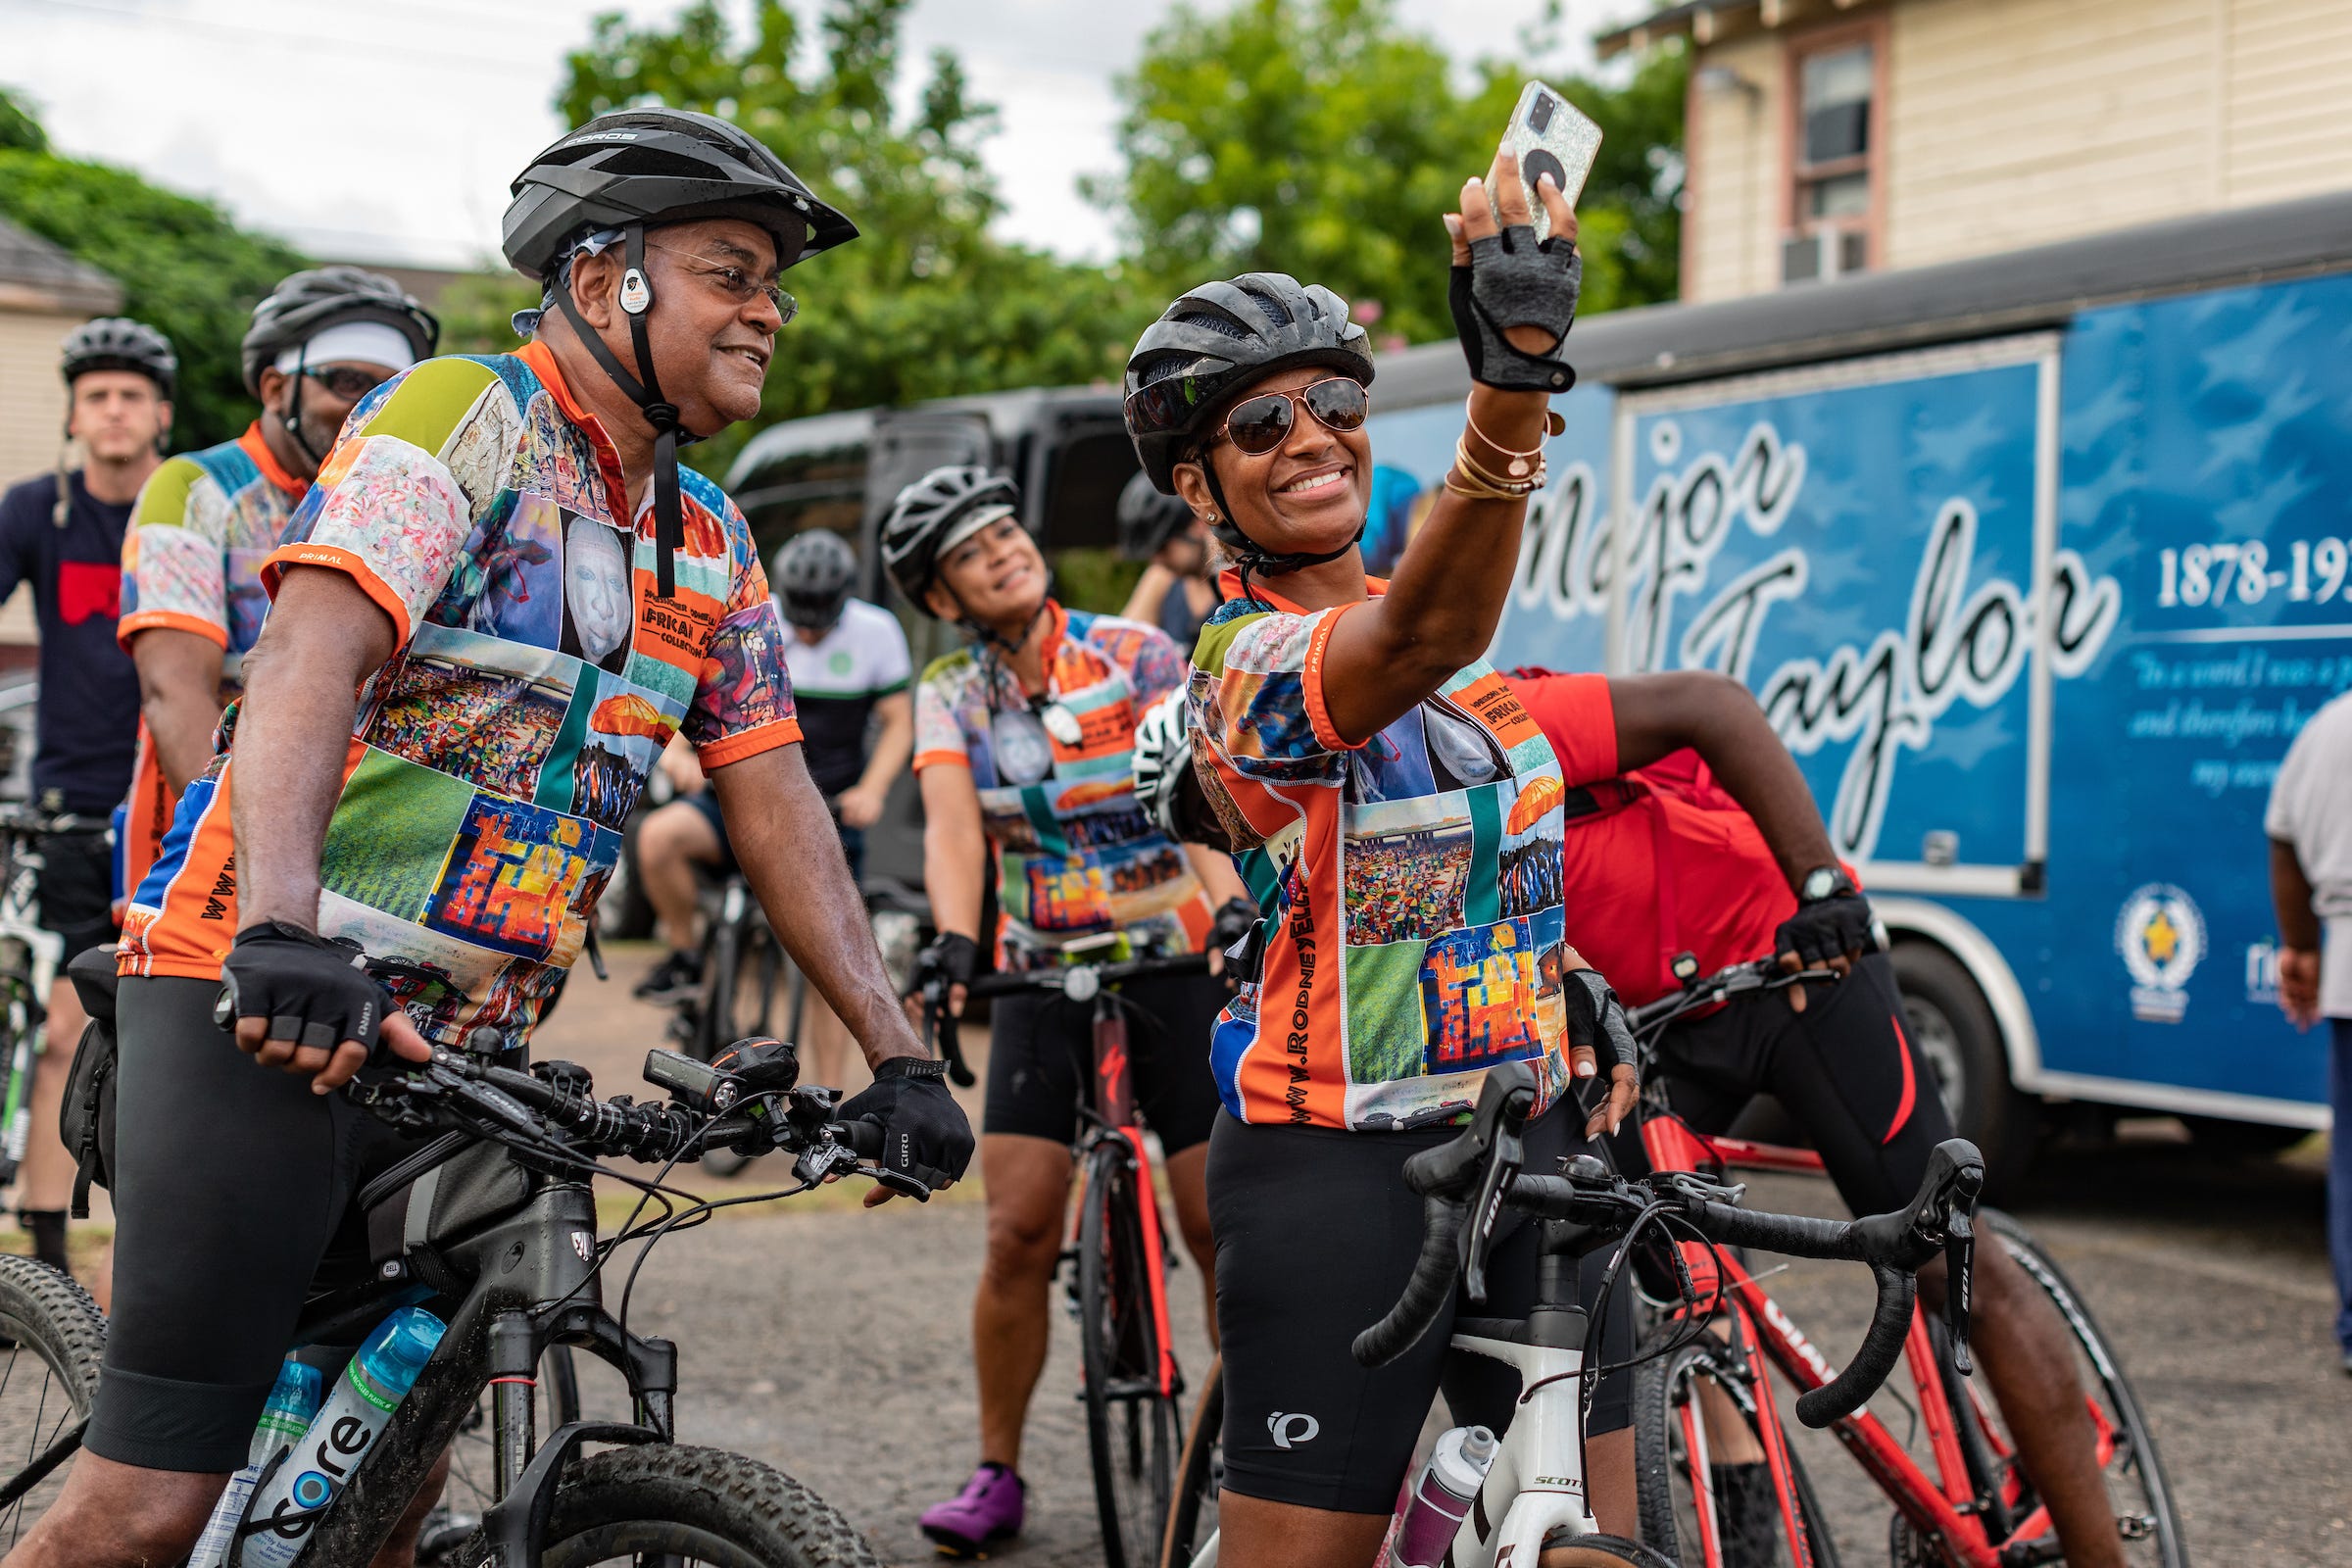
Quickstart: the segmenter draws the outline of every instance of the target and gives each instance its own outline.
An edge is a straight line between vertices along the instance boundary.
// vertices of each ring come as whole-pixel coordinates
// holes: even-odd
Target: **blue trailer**
[[[1962,264],[1803,286],[1754,300],[1622,313],[1579,324],[1572,390],[1494,655],[1500,666],[1725,670],[1749,685],[1800,760],[1842,854],[1859,865],[1894,939],[1915,1026],[1972,1136],[2014,1171],[2052,1102],[2180,1113],[2206,1135],[2259,1147],[2326,1125],[2323,1040],[2296,1034],[2279,1016],[2261,812],[2287,744],[2313,710],[2352,683],[2352,198],[2333,197],[2163,225]],[[1407,515],[1449,462],[1467,382],[1451,344],[1392,355],[1373,387],[1380,525]]]

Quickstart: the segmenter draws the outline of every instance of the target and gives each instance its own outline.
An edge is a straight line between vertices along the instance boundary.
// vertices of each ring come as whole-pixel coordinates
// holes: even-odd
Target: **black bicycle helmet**
[[[240,351],[247,392],[259,397],[261,372],[284,351],[304,343],[327,326],[354,321],[377,321],[391,326],[409,340],[416,359],[430,358],[438,345],[438,318],[389,277],[357,267],[336,266],[299,271],[284,278],[255,309]]]
[[[690,111],[654,107],[608,113],[567,133],[536,156],[512,184],[501,243],[509,263],[542,282],[545,298],[561,312],[613,383],[639,407],[654,433],[657,597],[674,598],[674,557],[684,544],[683,506],[675,457],[679,443],[693,439],[658,383],[645,319],[656,301],[645,270],[646,231],[651,226],[714,218],[738,218],[759,225],[774,236],[780,268],[856,237],[856,224],[822,201],[764,145],[723,120]],[[615,296],[629,329],[636,368],[633,375],[582,318],[565,285],[564,264],[585,236],[612,228],[621,234],[623,271]]]
[[[838,534],[820,526],[801,533],[781,547],[774,558],[771,581],[781,603],[784,619],[796,626],[822,632],[840,621],[857,572],[857,559],[850,545]]]
[[[881,529],[883,564],[902,594],[928,614],[927,595],[936,578],[939,557],[978,529],[1018,510],[1019,493],[1010,480],[976,466],[938,467],[900,490]]]
[[[1195,520],[1190,506],[1176,496],[1160,493],[1148,474],[1138,471],[1123,488],[1117,504],[1116,516],[1121,552],[1130,560],[1149,561]]]
[[[1125,377],[1124,421],[1151,483],[1163,494],[1174,494],[1173,466],[1205,438],[1215,418],[1237,394],[1272,374],[1302,366],[1329,367],[1368,387],[1375,373],[1366,332],[1351,318],[1347,302],[1322,285],[1303,285],[1284,272],[1255,272],[1198,286],[1175,301],[1145,332],[1128,360]],[[1212,467],[1205,472],[1218,514],[1210,525],[1217,538],[1237,553],[1245,569],[1271,575],[1336,558],[1354,542],[1337,552],[1273,556],[1235,526]]]
[[[595,230],[729,216],[752,221],[774,234],[783,267],[857,237],[857,224],[824,202],[762,143],[724,120],[691,111],[655,107],[609,112],[567,133],[537,155],[510,186],[513,198],[502,224],[502,249],[512,266],[546,282],[574,239]]]
[[[102,318],[86,321],[69,333],[62,345],[61,372],[69,387],[79,375],[96,370],[126,370],[144,374],[155,383],[166,402],[174,396],[177,361],[171,342],[158,330],[139,321],[121,318]]]

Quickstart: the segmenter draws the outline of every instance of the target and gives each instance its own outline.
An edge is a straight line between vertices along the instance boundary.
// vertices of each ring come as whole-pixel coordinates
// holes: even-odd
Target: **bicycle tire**
[[[2188,1560],[2183,1534],[2155,1440],[2118,1355],[2070,1279],[2018,1220],[2004,1211],[1988,1207],[1979,1209],[1980,1238],[1988,1230],[2050,1299],[2079,1347],[2078,1378],[2087,1370],[2099,1391],[2087,1396],[2117,1442],[2106,1468],[2110,1499],[2116,1508],[2120,1531],[2128,1519],[2146,1534],[2125,1537],[2126,1559],[2142,1568],[2186,1568]]]
[[[1836,1544],[1800,1458],[1784,1437],[1798,1530],[1803,1534],[1802,1555],[1791,1538],[1778,1492],[1768,1493],[1772,1506],[1758,1508],[1752,1495],[1744,1503],[1718,1493],[1711,1512],[1714,1525],[1712,1550],[1699,1529],[1695,1461],[1686,1434],[1685,1415],[1703,1388],[1714,1387],[1742,1422],[1751,1443],[1763,1446],[1762,1416],[1746,1375],[1737,1369],[1730,1348],[1711,1338],[1638,1366],[1632,1398],[1639,1512],[1643,1540],[1684,1568],[1795,1568],[1808,1560],[1816,1568],[1838,1568]],[[1757,1377],[1766,1374],[1751,1359]]]
[[[574,1464],[557,1489],[538,1568],[588,1568],[592,1565],[686,1560],[715,1568],[883,1568],[883,1560],[859,1532],[820,1496],[790,1477],[749,1457],[703,1447],[652,1445],[600,1451]],[[477,1532],[456,1560],[472,1564],[490,1560],[487,1541]]]
[[[1146,1200],[1135,1175],[1132,1150],[1123,1140],[1100,1142],[1087,1157],[1079,1239],[1079,1316],[1089,1445],[1106,1568],[1146,1568],[1157,1559],[1174,1474],[1179,1414],[1174,1395],[1157,1392],[1162,1346],[1152,1307],[1141,1205]]]
[[[0,1254],[0,1466],[12,1480],[73,1426],[88,1416],[98,1384],[107,1337],[107,1321],[86,1292],[72,1279],[28,1257]],[[69,1458],[0,1515],[0,1554],[6,1553],[54,1501],[72,1466]],[[28,1378],[24,1361],[28,1354],[39,1365],[40,1376]]]
[[[45,1005],[33,996],[29,978],[18,969],[0,976],[7,998],[5,1024],[8,1055],[4,1108],[0,1108],[0,1186],[15,1185],[29,1148],[34,1083],[41,1052],[35,1038],[45,1024]]]
[[[1221,1356],[1212,1360],[1178,1463],[1159,1558],[1160,1568],[1194,1568],[1197,1553],[1216,1529],[1217,1496],[1222,1477],[1221,1434],[1224,1404]]]
[[[1675,1561],[1642,1544],[1605,1535],[1590,1535],[1574,1538],[1547,1538],[1540,1557],[1544,1568],[1679,1568]]]

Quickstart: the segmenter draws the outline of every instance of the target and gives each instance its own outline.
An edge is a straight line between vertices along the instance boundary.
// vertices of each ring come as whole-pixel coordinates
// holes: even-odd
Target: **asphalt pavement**
[[[2352,1567],[2352,1384],[2335,1353],[2320,1166],[2310,1147],[2286,1158],[2232,1165],[2199,1154],[2166,1122],[2131,1125],[2127,1141],[2051,1151],[2014,1208],[2083,1293],[2119,1352],[2154,1426],[2197,1563],[2240,1568]],[[838,1506],[895,1563],[931,1560],[913,1517],[959,1487],[975,1460],[976,1409],[969,1364],[969,1302],[982,1259],[984,1209],[974,1190],[861,1212],[846,1186],[785,1203],[750,1205],[663,1243],[637,1285],[630,1322],[681,1345],[683,1436],[755,1455],[802,1479]],[[1031,1488],[1028,1533],[996,1560],[1035,1568],[1100,1564],[1072,1332],[1057,1305],[1054,1350],[1032,1410],[1022,1467]],[[662,1014],[625,995],[651,956],[639,949],[614,954],[615,980],[600,988],[583,971],[540,1044],[540,1054],[588,1063],[605,1095],[633,1089],[644,1047],[660,1042]],[[1867,1276],[1837,1265],[1803,1264],[1771,1279],[1769,1288],[1833,1360],[1858,1344],[1869,1306]],[[1886,1508],[1835,1445],[1811,1435],[1801,1443],[1847,1564],[1886,1562]],[[1196,1377],[1208,1358],[1197,1275],[1178,1273],[1172,1299],[1179,1359]],[[1793,1211],[1840,1213],[1824,1183],[1771,1177],[1753,1185],[1750,1202]],[[686,1176],[682,1184],[713,1195],[758,1192],[763,1166],[726,1184]],[[612,1397],[597,1367],[584,1374],[590,1410]],[[1333,1310],[1370,1321],[1387,1302],[1332,1302]],[[1874,1404],[1902,1434],[1903,1409]]]

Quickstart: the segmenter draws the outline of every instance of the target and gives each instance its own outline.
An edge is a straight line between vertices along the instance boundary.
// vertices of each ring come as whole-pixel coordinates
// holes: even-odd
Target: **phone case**
[[[1538,175],[1549,172],[1573,208],[1592,168],[1601,140],[1600,128],[1552,88],[1531,79],[1522,91],[1509,122],[1503,143],[1519,161],[1539,242],[1548,236],[1550,220],[1535,189]]]

